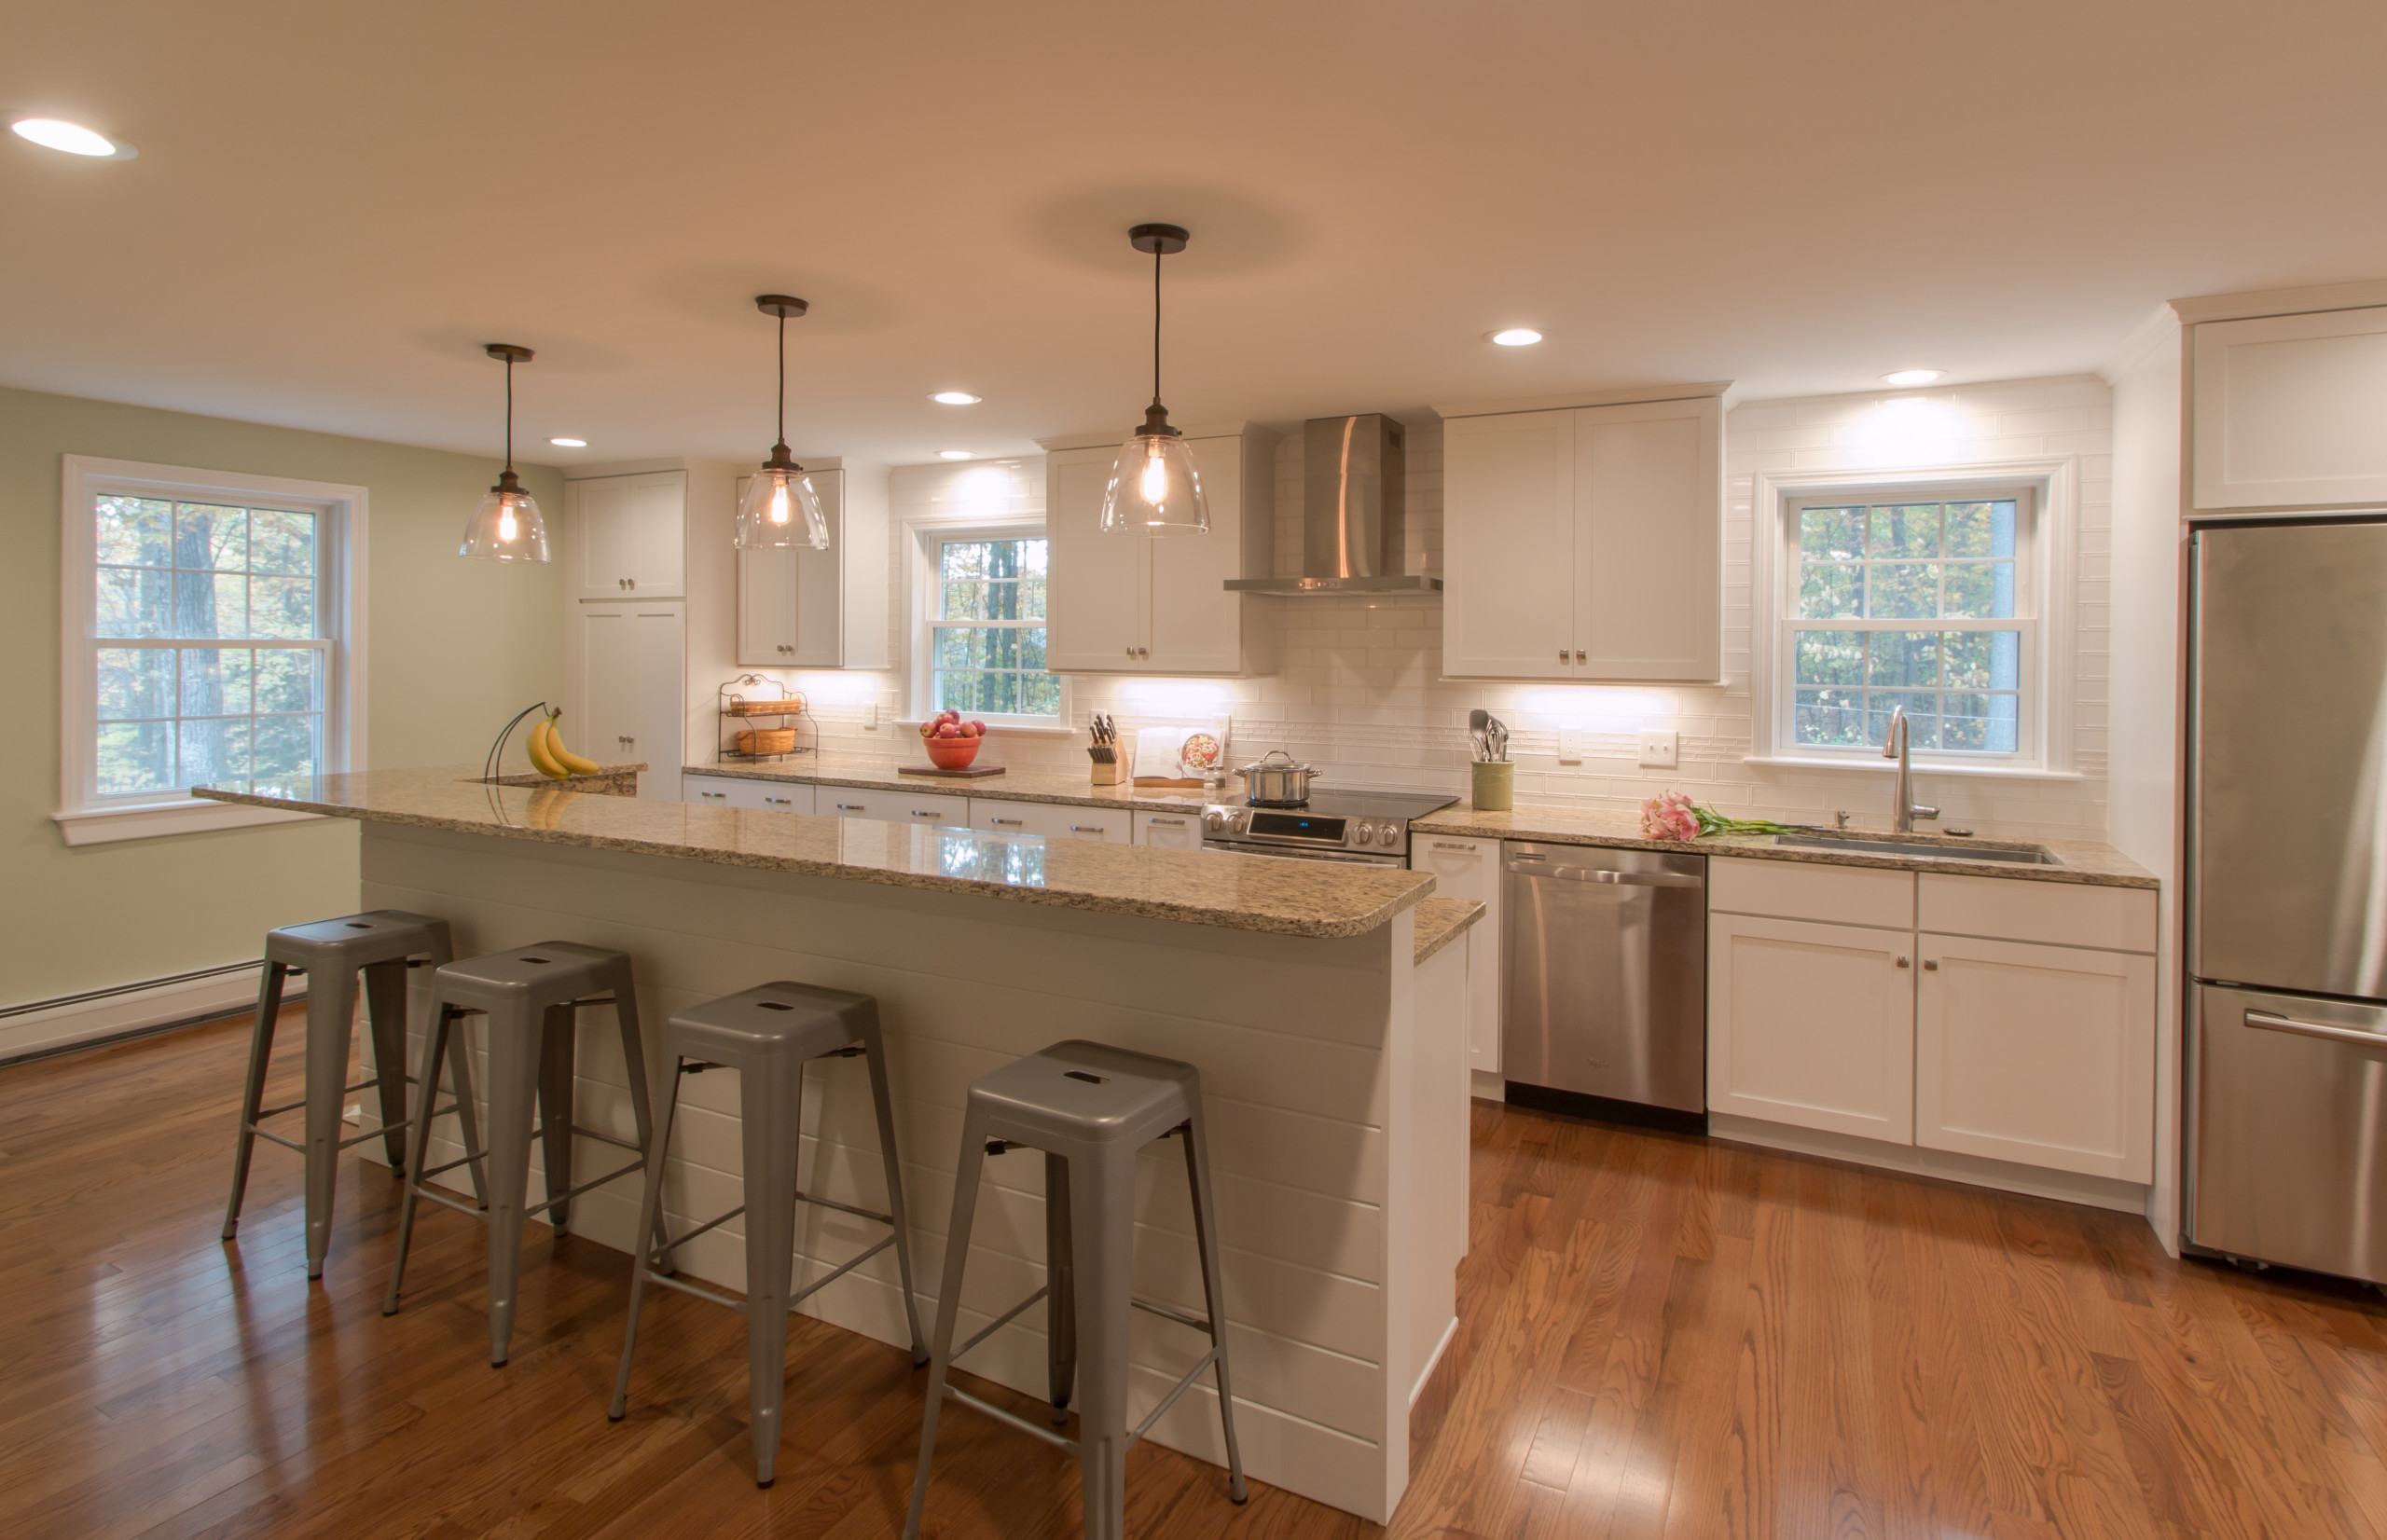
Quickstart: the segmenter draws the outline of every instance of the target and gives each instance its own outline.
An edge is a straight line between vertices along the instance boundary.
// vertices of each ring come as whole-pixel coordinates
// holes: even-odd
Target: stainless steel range
[[[1411,820],[1451,804],[1457,799],[1451,794],[1312,788],[1306,803],[1295,807],[1259,806],[1242,804],[1213,804],[1203,814],[1203,846],[1208,849],[1398,867],[1408,865]]]

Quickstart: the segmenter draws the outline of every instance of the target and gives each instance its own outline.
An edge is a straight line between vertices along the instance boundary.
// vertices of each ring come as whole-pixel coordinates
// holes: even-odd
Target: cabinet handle
[[[866,811],[866,804],[835,804],[837,811]]]
[[[792,799],[783,797],[776,797],[766,796],[763,799],[767,803],[775,804],[783,806],[792,805]]]
[[[1006,826],[1019,827],[1024,825],[1024,820],[1017,818],[991,818],[990,822],[997,826]]]
[[[1935,959],[1926,959],[1923,965],[1925,970],[1936,971],[1939,969],[1939,962]]]
[[[929,810],[914,809],[910,811],[910,816],[915,818],[932,818],[941,816],[937,810]]]
[[[725,793],[711,791],[700,791],[699,796],[706,799],[716,800],[725,800]]]
[[[1105,826],[1083,826],[1072,824],[1069,827],[1071,833],[1087,832],[1101,834],[1105,832]]]
[[[1896,966],[1901,969],[1910,968],[1911,964],[1908,956],[1900,956],[1896,958]]]
[[[1464,844],[1440,841],[1432,842],[1433,848],[1457,851],[1469,853],[1474,853],[1475,846]],[[1546,859],[1546,858],[1537,857],[1529,859]]]
[[[1148,826],[1164,826],[1181,827],[1186,823],[1186,819],[1180,818],[1172,818],[1152,817],[1147,819]]]

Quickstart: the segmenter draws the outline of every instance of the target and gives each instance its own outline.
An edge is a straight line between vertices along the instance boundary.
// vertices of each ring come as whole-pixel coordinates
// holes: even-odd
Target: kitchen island
[[[669,1012],[769,980],[788,978],[875,995],[886,1030],[918,1281],[927,1289],[940,1277],[965,1089],[980,1074],[1061,1038],[1082,1038],[1193,1062],[1205,1077],[1241,1445],[1251,1476],[1382,1522],[1408,1483],[1408,1407],[1456,1326],[1454,1271],[1466,1247],[1465,948],[1447,944],[1481,910],[1428,898],[1432,877],[1402,870],[1066,841],[490,785],[458,767],[327,777],[296,798],[207,791],[200,795],[360,820],[362,908],[399,907],[449,918],[461,956],[558,938],[619,949],[632,957],[652,1058]],[[974,1332],[1042,1279],[1042,1162],[993,1160],[982,1190],[960,1328]],[[826,1060],[807,1079],[804,1188],[862,1207],[885,1206],[866,1083],[858,1062]],[[684,1079],[665,1203],[678,1231],[739,1203],[736,1085],[712,1074]],[[1138,1214],[1138,1291],[1198,1311],[1202,1299],[1179,1151],[1153,1145]],[[894,1344],[907,1341],[891,1252],[807,1299],[806,1312]],[[586,1012],[577,1071],[580,1123],[628,1136],[627,1071],[600,1010]],[[1139,1416],[1199,1354],[1199,1334],[1138,1314],[1131,1411]],[[798,1284],[823,1275],[884,1232],[841,1214],[807,1206],[797,1220]],[[1040,1395],[1047,1354],[1033,1313],[996,1335],[960,1368]],[[1169,1409],[1150,1437],[1210,1461],[1224,1461],[1207,1382]],[[626,1251],[636,1227],[637,1183],[624,1181],[575,1203],[574,1230]],[[688,1273],[736,1288],[743,1282],[742,1230],[735,1220],[681,1249]]]

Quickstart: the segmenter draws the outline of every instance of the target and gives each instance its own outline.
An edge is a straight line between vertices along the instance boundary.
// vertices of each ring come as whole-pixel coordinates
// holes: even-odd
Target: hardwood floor
[[[1417,1540],[1566,1536],[1909,1536],[1945,1540],[2369,1536],[2387,1533],[2387,1309],[2376,1295],[2322,1279],[2172,1262],[2131,1217],[1478,1104],[1461,1329],[1414,1419],[1414,1484],[1391,1533]],[[787,1435],[773,1491],[751,1483],[739,1320],[679,1295],[651,1304],[630,1419],[604,1421],[621,1322],[625,1258],[576,1239],[531,1244],[512,1365],[486,1368],[480,1228],[435,1209],[421,1221],[406,1312],[380,1317],[397,1186],[379,1167],[345,1166],[333,1250],[322,1286],[305,1283],[297,1158],[262,1146],[239,1242],[217,1241],[245,1021],[0,1071],[0,1533],[15,1536],[537,1537],[889,1535],[900,1523],[917,1443],[921,1377],[898,1349],[800,1319],[791,1336]],[[1078,1483],[1065,1456],[977,1417],[945,1418],[929,1533],[959,1540],[1075,1535]],[[1362,1535],[1375,1527],[1256,1483],[1248,1507],[1226,1504],[1221,1472],[1148,1445],[1130,1456],[1130,1533],[1141,1539]],[[297,1094],[297,1054],[283,1059],[275,1100]]]

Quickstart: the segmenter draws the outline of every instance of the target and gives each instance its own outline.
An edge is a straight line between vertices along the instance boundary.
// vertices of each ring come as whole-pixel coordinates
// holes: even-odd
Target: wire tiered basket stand
[[[717,691],[721,725],[715,761],[720,763],[762,763],[819,751],[818,722],[807,713],[805,697],[779,681],[750,672],[721,685]]]

